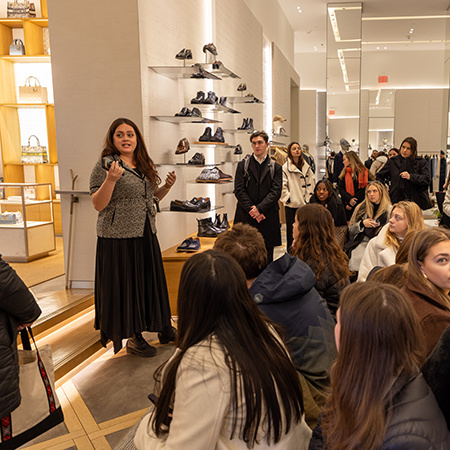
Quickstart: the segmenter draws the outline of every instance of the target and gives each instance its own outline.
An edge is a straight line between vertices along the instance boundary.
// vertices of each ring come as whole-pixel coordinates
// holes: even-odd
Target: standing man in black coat
[[[237,166],[235,177],[235,187],[234,192],[237,199],[237,205],[234,219],[234,223],[247,223],[259,230],[264,237],[269,263],[273,261],[274,247],[281,245],[281,236],[278,201],[281,195],[282,187],[282,167],[268,156],[268,135],[263,131],[256,131],[251,135],[250,140],[254,155],[245,158]]]
[[[21,398],[19,384],[19,367],[17,349],[17,331],[29,325],[39,317],[41,311],[33,296],[21,279],[11,267],[2,259],[0,254],[0,420],[9,414],[21,404]]]

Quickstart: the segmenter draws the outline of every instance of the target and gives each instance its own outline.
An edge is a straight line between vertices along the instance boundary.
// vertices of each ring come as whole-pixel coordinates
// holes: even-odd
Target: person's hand
[[[29,323],[23,324],[19,324],[18,322],[17,326],[17,330],[20,331],[28,327],[32,327],[31,326],[33,322]]]
[[[443,189],[443,190],[447,190],[448,184],[448,182],[446,182],[445,184],[444,182]]]
[[[120,166],[118,161],[114,161],[111,165],[110,169],[107,173],[107,178],[109,181],[116,182],[120,179],[124,171],[124,169]]]
[[[264,220],[267,218],[264,216],[265,215],[261,213],[260,215],[255,218],[259,224],[262,220]]]
[[[350,206],[354,207],[357,203],[357,199],[355,198],[351,198],[349,202]]]
[[[363,222],[364,227],[367,228],[374,228],[378,226],[379,225],[377,221],[376,220],[367,218]]]
[[[410,175],[409,173],[405,171],[405,172],[400,173],[400,177],[401,177],[405,179],[410,180]]]
[[[349,205],[347,205],[345,206],[347,210],[351,210],[353,208]]]
[[[257,206],[253,205],[249,212],[249,214],[252,218],[257,219],[257,218],[260,214],[260,213],[256,207]]]
[[[167,191],[171,189],[171,187],[175,184],[176,180],[176,176],[174,171],[170,172],[169,171],[166,177],[164,187]]]

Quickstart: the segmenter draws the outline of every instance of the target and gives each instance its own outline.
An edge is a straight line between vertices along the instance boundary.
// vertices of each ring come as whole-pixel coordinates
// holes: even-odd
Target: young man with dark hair
[[[281,195],[282,187],[282,169],[279,164],[271,160],[267,153],[269,145],[268,135],[263,131],[253,133],[250,137],[253,155],[248,158],[244,158],[237,166],[235,177],[235,187],[234,191],[237,201],[234,223],[247,223],[261,232],[265,242],[268,262],[273,261],[273,255],[274,247],[281,245],[281,236],[278,201]]]

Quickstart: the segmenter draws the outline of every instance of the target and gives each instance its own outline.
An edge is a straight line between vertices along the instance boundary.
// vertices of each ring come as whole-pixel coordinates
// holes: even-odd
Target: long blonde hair
[[[363,171],[368,170],[364,165],[358,156],[356,152],[352,151],[347,151],[344,155],[348,160],[349,161],[352,172],[352,178],[357,179],[359,175],[360,172]],[[342,180],[345,176],[346,171],[346,167],[344,167],[344,168],[339,176]]]
[[[425,226],[422,213],[419,207],[416,203],[408,201],[400,201],[392,206],[390,218],[391,217],[396,207],[400,209],[405,213],[408,227],[406,234],[414,230],[423,230]],[[396,250],[398,250],[401,241],[395,234],[390,231],[389,227],[387,228],[384,244],[389,247],[392,247]]]
[[[365,195],[365,200],[361,204],[357,206],[352,216],[349,224],[350,226],[361,220],[365,217],[372,219],[376,219],[386,212],[390,210],[391,205],[391,201],[388,193],[386,188],[384,184],[378,181],[370,181],[366,188]],[[375,186],[380,194],[380,200],[378,208],[376,213],[374,217],[373,209],[374,210],[372,202],[368,198],[368,188]]]

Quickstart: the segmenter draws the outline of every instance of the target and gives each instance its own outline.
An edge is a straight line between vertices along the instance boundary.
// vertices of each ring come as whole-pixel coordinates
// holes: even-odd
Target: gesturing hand
[[[107,179],[115,183],[116,182],[120,179],[124,171],[124,169],[120,166],[118,161],[114,161],[111,165],[111,166],[107,174]]]

